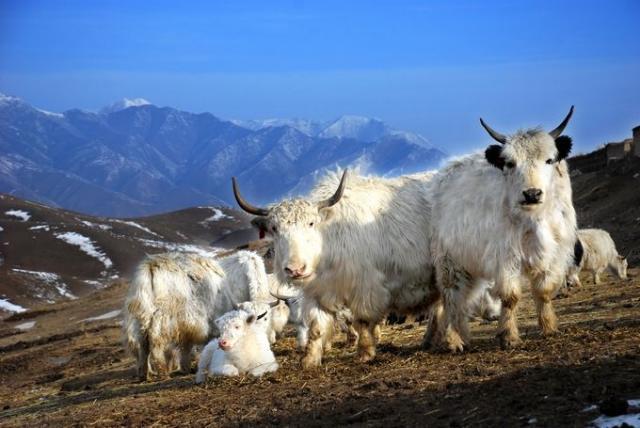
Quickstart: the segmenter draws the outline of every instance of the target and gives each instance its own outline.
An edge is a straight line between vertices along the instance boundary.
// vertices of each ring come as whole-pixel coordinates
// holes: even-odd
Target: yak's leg
[[[469,336],[466,303],[468,293],[472,284],[471,280],[465,272],[458,268],[449,260],[445,259],[436,265],[436,271],[437,283],[441,293],[443,301],[443,309],[442,322],[438,322],[438,332],[436,333],[440,342],[440,347],[451,352],[462,352],[469,341]]]
[[[178,370],[184,374],[189,374],[191,370],[191,365],[192,357],[191,352],[193,347],[192,343],[188,342],[189,343],[184,343],[180,346],[179,351],[180,358],[179,362],[179,366]]]
[[[521,291],[520,278],[516,276],[508,276],[505,272],[498,276],[496,283],[496,291],[501,300],[502,305],[500,318],[498,324],[498,331],[497,336],[503,349],[510,349],[520,344],[521,342],[518,329],[516,316],[517,312],[517,305],[521,295]]]
[[[303,368],[319,367],[322,361],[323,349],[326,343],[331,341],[334,328],[334,316],[318,307],[316,302],[311,299],[305,299],[305,306],[303,310],[306,325],[308,325],[308,338],[304,356],[302,360]]]
[[[357,330],[359,335],[357,351],[358,360],[361,362],[366,362],[370,361],[375,357],[377,341],[375,331],[378,323],[369,322],[362,320],[357,320],[353,323],[356,330]]]
[[[443,319],[444,313],[443,300],[440,291],[434,286],[430,294],[426,312],[427,318],[427,325],[423,339],[422,346],[424,350],[431,348],[432,346],[440,344],[442,342],[442,338],[438,336],[440,326],[444,322]]]
[[[600,274],[601,276],[602,270],[594,270],[593,273],[593,280],[595,285],[600,285],[601,283]]]
[[[554,277],[550,275],[541,275],[532,282],[532,292],[537,311],[539,327],[541,328],[543,335],[547,336],[557,333],[557,319],[552,304],[552,299],[557,285]]]
[[[354,327],[352,322],[350,322],[347,327],[347,329],[346,333],[347,339],[346,343],[347,347],[351,347],[356,346],[357,342],[358,344],[359,335],[355,328]]]
[[[136,373],[139,380],[143,381],[147,379],[148,375],[149,344],[148,334],[145,332],[140,332],[138,338],[136,353],[137,355],[137,360]]]
[[[168,377],[169,365],[170,360],[167,358],[170,354],[171,349],[168,331],[162,315],[157,314],[151,321],[148,333],[148,337],[149,355],[147,359],[147,380],[151,380],[152,377]]]

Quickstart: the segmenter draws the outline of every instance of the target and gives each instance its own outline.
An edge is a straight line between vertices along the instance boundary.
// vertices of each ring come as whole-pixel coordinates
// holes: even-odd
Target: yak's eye
[[[273,233],[277,233],[277,228],[276,226],[272,226],[272,227],[271,229]]]
[[[554,160],[553,162],[553,159],[549,158],[551,159],[548,159],[546,160],[546,164],[550,164],[549,165],[553,164]]]
[[[310,222],[309,225],[311,227],[315,226],[314,225],[314,222]]]
[[[507,161],[505,164],[506,167],[511,169],[515,167],[516,166],[515,162],[511,161]]]

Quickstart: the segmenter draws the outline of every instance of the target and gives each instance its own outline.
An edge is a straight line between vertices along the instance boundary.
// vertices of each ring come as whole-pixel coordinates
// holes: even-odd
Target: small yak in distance
[[[431,232],[433,241],[432,250],[438,285],[443,297],[444,313],[437,339],[443,347],[452,351],[460,351],[469,344],[468,322],[463,310],[467,297],[479,280],[494,281],[493,293],[500,297],[502,307],[498,330],[498,336],[503,347],[510,348],[520,342],[516,318],[516,310],[523,284],[530,283],[537,310],[539,324],[545,336],[557,332],[557,323],[551,300],[573,262],[573,253],[576,236],[576,216],[572,201],[572,191],[566,159],[571,149],[571,138],[561,135],[573,113],[573,107],[560,125],[548,133],[540,129],[530,129],[506,136],[493,130],[481,119],[481,124],[499,145],[490,145],[483,154],[474,154],[453,162],[439,172],[429,184],[432,205]]]

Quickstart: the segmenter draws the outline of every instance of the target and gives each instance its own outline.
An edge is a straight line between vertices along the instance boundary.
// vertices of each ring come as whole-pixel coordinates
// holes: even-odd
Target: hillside
[[[631,265],[640,265],[640,158],[631,158],[610,163],[607,167],[584,173],[573,170],[572,177],[572,183],[574,191],[574,204],[577,210],[579,227],[584,228],[596,227],[605,229],[610,232],[621,254],[628,256]],[[598,156],[599,152],[592,155]]]
[[[190,251],[213,254],[223,246],[234,247],[252,237],[247,215],[227,208],[197,207],[146,218],[122,219],[94,217],[60,209],[53,208],[0,193],[0,298],[25,308],[42,303],[48,303],[77,298],[109,285],[114,281],[129,274],[133,266],[146,254],[169,250]]]

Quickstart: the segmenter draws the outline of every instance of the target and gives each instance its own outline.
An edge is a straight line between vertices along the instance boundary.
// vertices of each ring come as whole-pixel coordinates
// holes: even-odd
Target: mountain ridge
[[[207,113],[192,113],[169,107],[159,107],[143,99],[125,99],[97,112],[75,109],[54,113],[38,109],[18,98],[0,94],[0,191],[89,214],[130,217],[169,211],[196,205],[235,205],[229,182],[231,176],[238,176],[246,196],[262,204],[309,190],[310,177],[323,171],[355,165],[366,165],[366,173],[393,175],[435,168],[447,156],[419,135],[393,129],[380,120],[355,116],[343,116],[321,128],[316,122],[300,119],[272,121],[266,126],[250,129]]]

